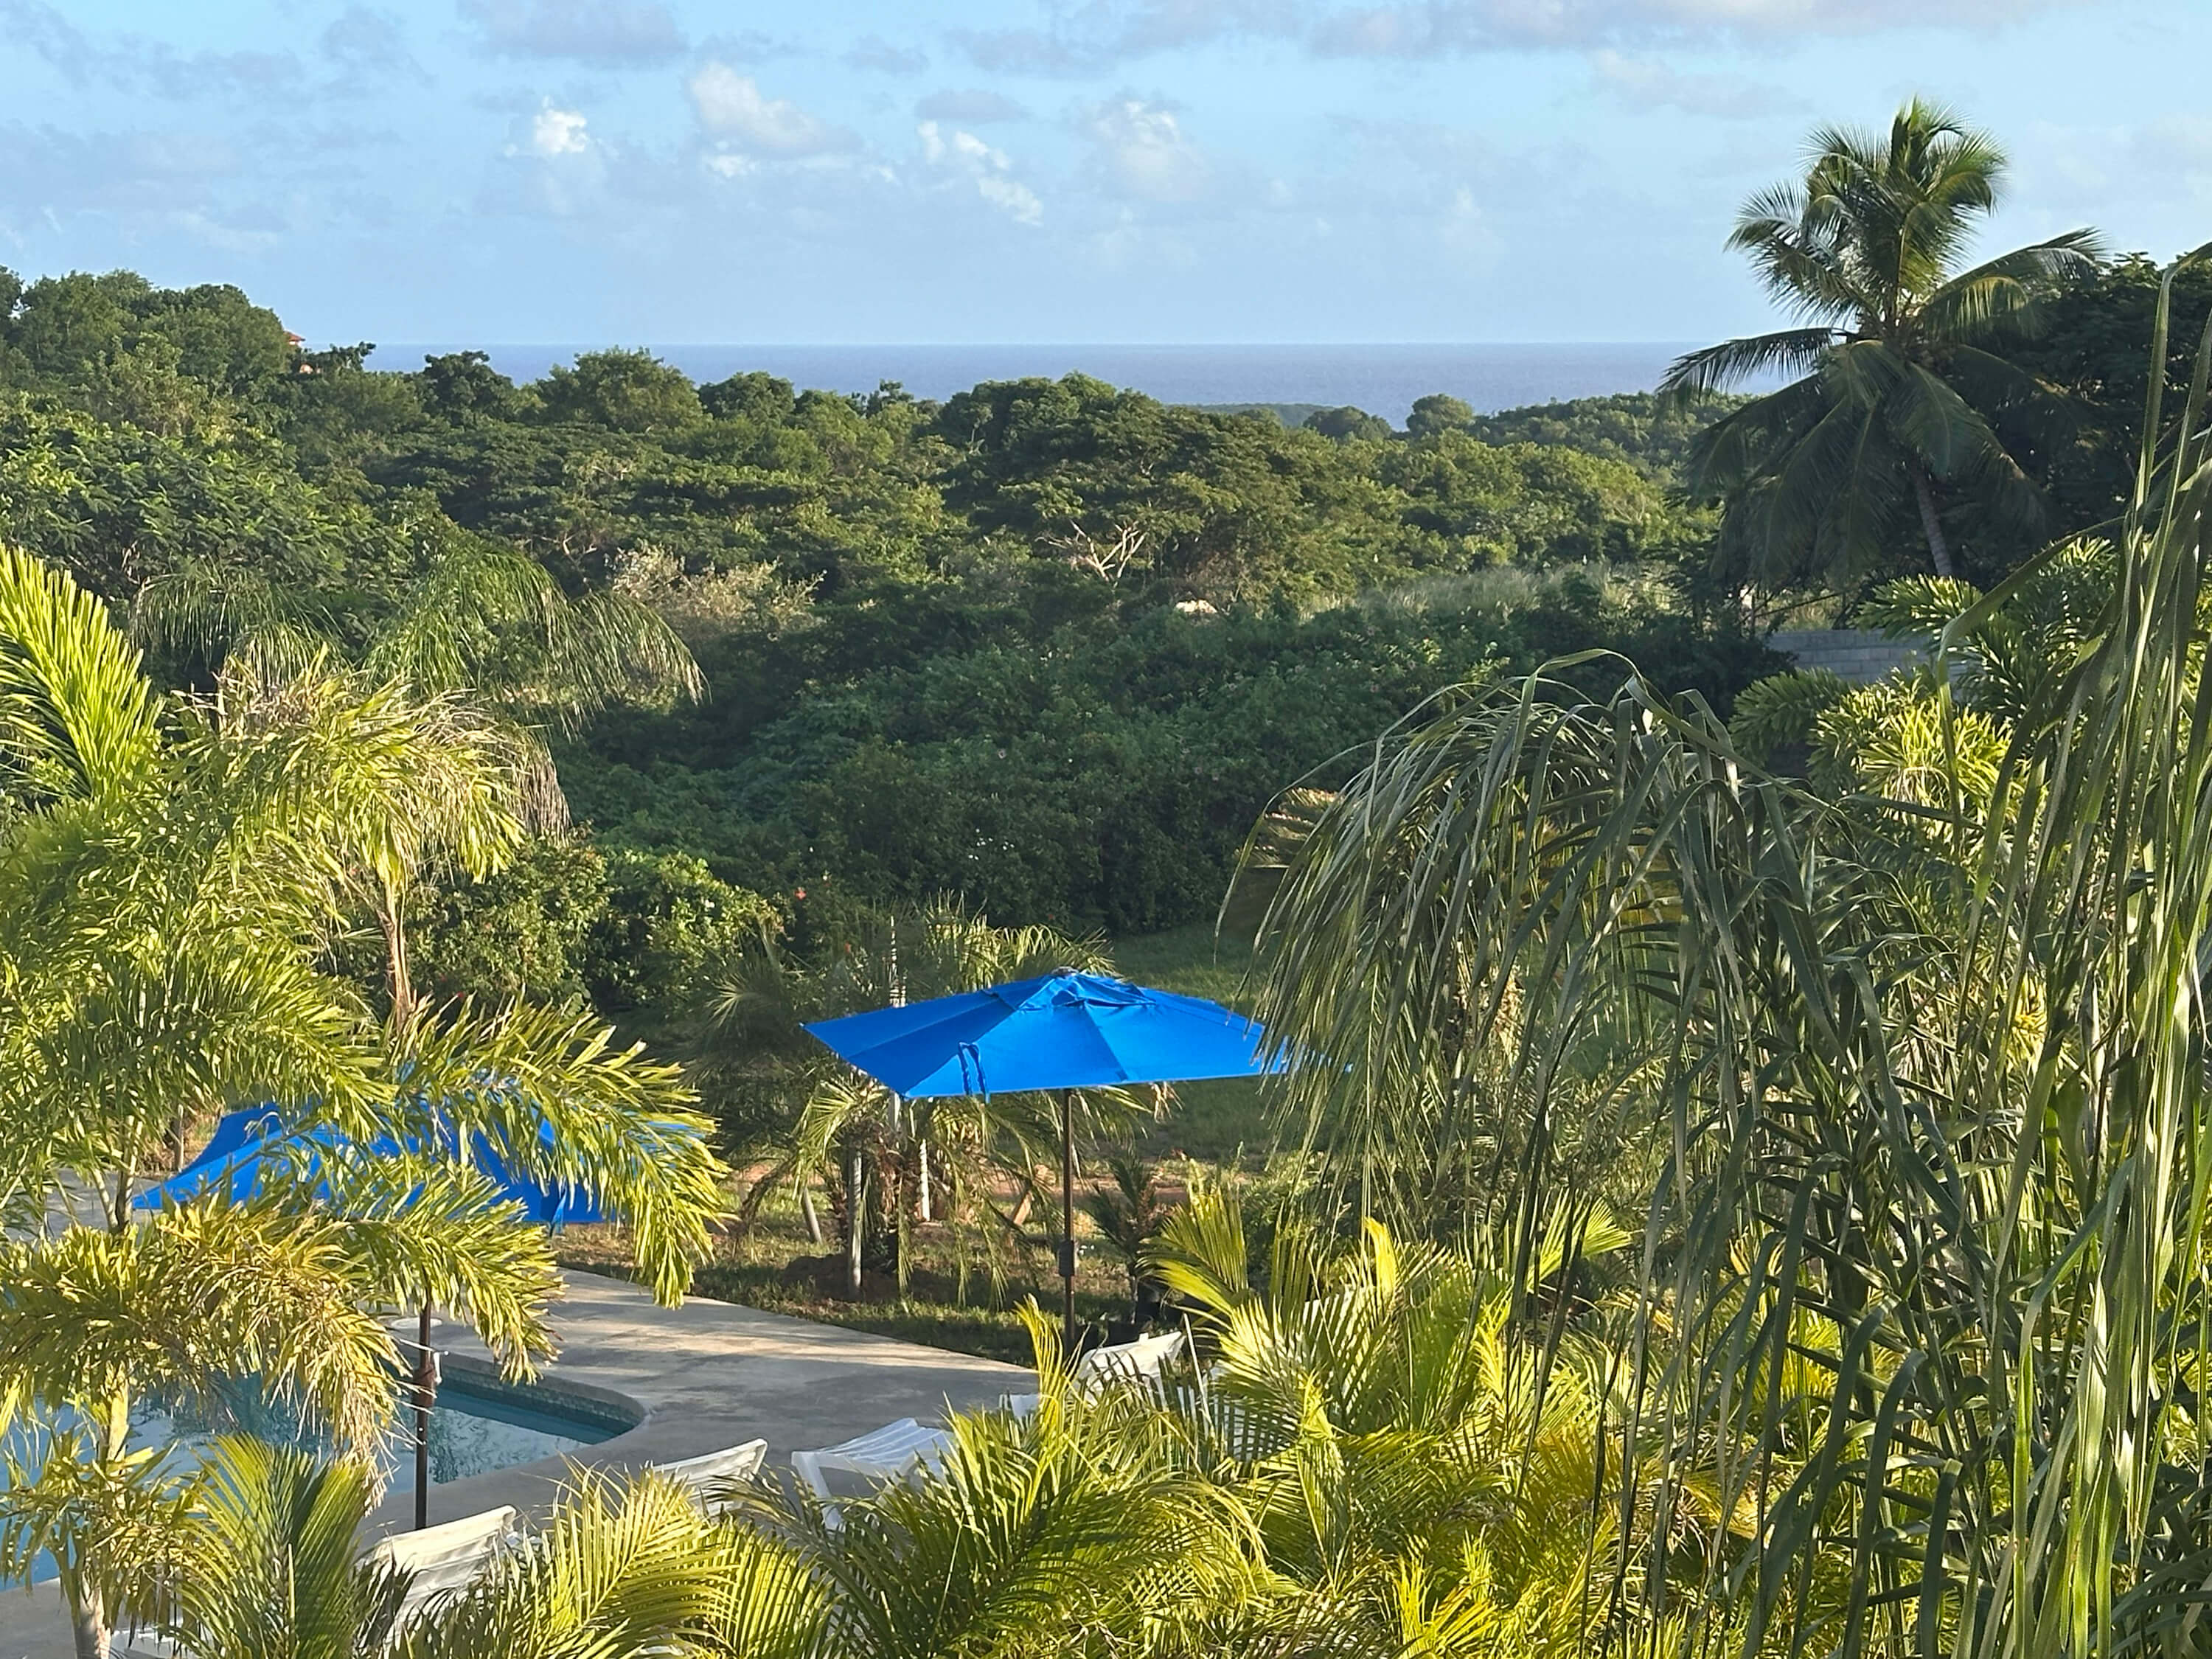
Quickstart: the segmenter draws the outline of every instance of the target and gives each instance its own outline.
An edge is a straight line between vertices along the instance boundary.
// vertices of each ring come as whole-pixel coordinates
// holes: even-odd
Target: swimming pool
[[[434,1486],[577,1450],[624,1433],[643,1419],[638,1410],[575,1394],[549,1383],[509,1383],[491,1368],[447,1361],[430,1418],[428,1472]],[[171,1468],[183,1469],[197,1463],[207,1440],[220,1431],[244,1431],[273,1441],[319,1447],[316,1436],[302,1429],[295,1413],[264,1399],[251,1382],[226,1389],[219,1418],[145,1407],[133,1412],[131,1443],[134,1449],[170,1449]],[[389,1493],[414,1490],[413,1413],[404,1390],[394,1435],[381,1447],[380,1472]],[[52,1563],[41,1555],[30,1575],[33,1583],[52,1577]],[[25,1445],[19,1437],[11,1446],[20,1455]]]
[[[430,1483],[438,1485],[597,1444],[635,1425],[641,1415],[541,1382],[508,1382],[491,1368],[447,1360],[429,1421]],[[246,1432],[275,1442],[317,1446],[318,1437],[284,1405],[265,1400],[250,1382],[224,1389],[218,1412],[211,1415],[146,1409],[133,1413],[132,1446],[150,1449],[172,1444],[186,1458],[210,1436],[225,1431]],[[414,1474],[412,1394],[403,1385],[394,1433],[381,1448],[380,1471],[388,1491],[411,1491]]]
[[[428,1460],[431,1485],[440,1485],[497,1469],[563,1454],[605,1441],[636,1425],[640,1415],[544,1385],[507,1383],[495,1372],[454,1370],[448,1364],[431,1412]],[[388,1491],[412,1491],[415,1469],[411,1437],[414,1420],[411,1411],[402,1411],[400,1443],[387,1449]]]

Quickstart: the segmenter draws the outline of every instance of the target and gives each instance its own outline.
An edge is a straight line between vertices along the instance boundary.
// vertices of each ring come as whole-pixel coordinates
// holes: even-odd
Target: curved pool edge
[[[495,1363],[463,1353],[441,1354],[441,1367],[444,1378],[463,1380],[465,1390],[531,1406],[543,1401],[556,1417],[565,1401],[587,1408],[572,1413],[610,1431],[582,1449],[594,1452],[621,1439],[648,1423],[652,1414],[650,1407],[629,1394],[560,1373],[557,1364],[542,1368],[535,1376],[520,1381],[510,1379]]]

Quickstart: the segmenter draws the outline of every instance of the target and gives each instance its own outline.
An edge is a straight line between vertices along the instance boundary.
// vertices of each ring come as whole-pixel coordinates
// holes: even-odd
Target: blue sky
[[[27,274],[129,265],[163,283],[237,282],[314,341],[805,342],[1696,340],[1765,325],[1770,313],[1722,239],[1741,198],[1789,172],[1814,124],[1877,122],[1916,91],[1945,100],[1999,135],[2014,158],[2010,198],[1988,233],[1993,247],[2085,222],[2163,257],[2212,238],[2212,120],[2200,73],[2212,56],[2212,0],[431,0],[384,5],[323,0],[0,0],[0,260]]]

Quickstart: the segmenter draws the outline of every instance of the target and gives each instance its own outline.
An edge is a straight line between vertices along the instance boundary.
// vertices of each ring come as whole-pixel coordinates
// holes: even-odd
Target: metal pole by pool
[[[419,1530],[428,1527],[428,1448],[431,1415],[438,1379],[436,1357],[431,1346],[432,1307],[426,1300],[419,1316],[417,1363],[415,1391],[415,1483],[414,1528]]]
[[[1073,1212],[1073,1110],[1075,1096],[1073,1090],[1063,1090],[1060,1094],[1062,1235],[1060,1245],[1060,1273],[1063,1281],[1063,1330],[1064,1358],[1072,1360],[1076,1338],[1075,1290],[1076,1257]]]

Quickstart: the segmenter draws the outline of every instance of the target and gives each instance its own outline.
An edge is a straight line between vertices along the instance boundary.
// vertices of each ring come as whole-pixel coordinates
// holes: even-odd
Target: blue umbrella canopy
[[[426,1151],[422,1137],[380,1136],[359,1146],[332,1125],[295,1125],[273,1104],[234,1110],[222,1118],[207,1144],[190,1164],[134,1199],[134,1208],[149,1209],[194,1198],[212,1190],[224,1189],[234,1201],[256,1194],[271,1170],[311,1184],[319,1196],[329,1196],[324,1164],[363,1152],[378,1158]],[[495,1182],[501,1200],[521,1205],[526,1220],[550,1225],[597,1222],[604,1218],[589,1194],[569,1187],[549,1188],[520,1170],[483,1134],[472,1131],[468,1137],[466,1162]],[[448,1113],[439,1114],[428,1150],[438,1157],[460,1161],[462,1139]],[[550,1123],[541,1132],[550,1146],[553,1131]]]
[[[901,1097],[913,1099],[1050,1091],[1064,1091],[1060,1115],[1061,1209],[1059,1270],[1063,1286],[1063,1335],[1071,1350],[1076,1340],[1073,1114],[1066,1097],[1079,1089],[1262,1075],[1283,1068],[1283,1058],[1265,1056],[1266,1035],[1260,1024],[1216,1003],[1065,969],[1036,979],[810,1024],[805,1029],[848,1062]]]
[[[1259,1024],[1213,1002],[1092,975],[1064,970],[1031,980],[810,1024],[804,1028],[846,1060],[906,1098],[926,1098],[1256,1076],[1281,1069],[1282,1060],[1263,1057],[1266,1034]]]

